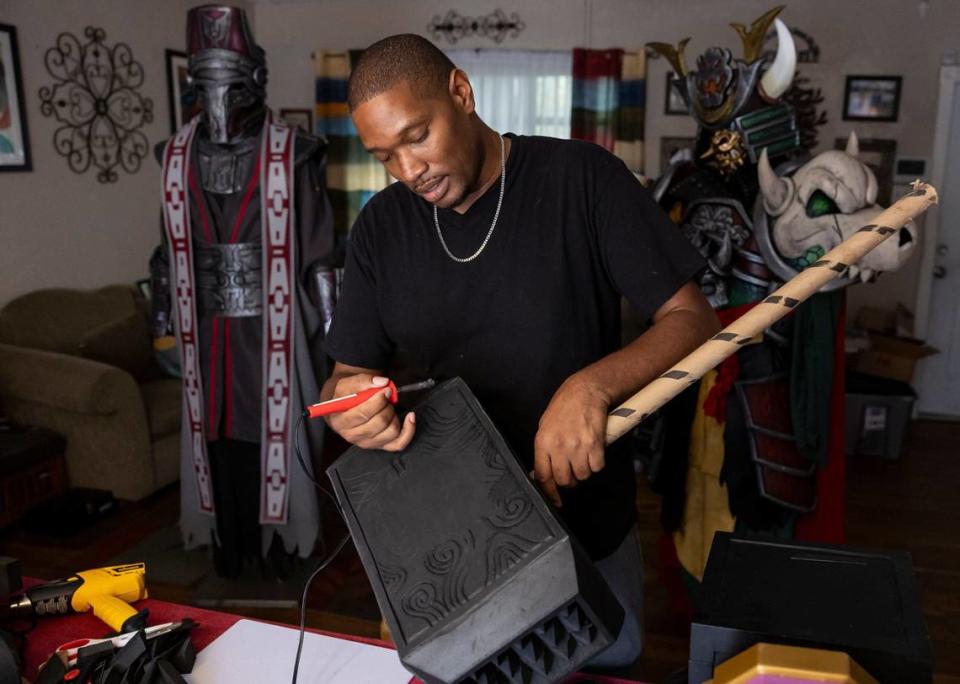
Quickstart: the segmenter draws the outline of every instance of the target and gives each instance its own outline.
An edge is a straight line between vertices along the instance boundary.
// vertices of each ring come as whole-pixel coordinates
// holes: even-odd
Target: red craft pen
[[[405,385],[398,388],[393,381],[389,381],[387,385],[371,387],[365,390],[308,406],[304,411],[304,417],[315,418],[345,411],[361,404],[385,389],[390,389],[389,401],[393,404],[397,403],[399,393],[404,392],[422,390],[432,388],[436,383],[432,378],[421,382]]]

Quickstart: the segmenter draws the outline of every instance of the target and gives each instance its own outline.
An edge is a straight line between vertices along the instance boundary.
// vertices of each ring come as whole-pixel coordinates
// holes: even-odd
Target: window
[[[572,101],[572,53],[567,51],[460,50],[448,50],[447,54],[456,65],[467,73],[474,89],[478,114],[492,128],[501,132],[569,138]]]

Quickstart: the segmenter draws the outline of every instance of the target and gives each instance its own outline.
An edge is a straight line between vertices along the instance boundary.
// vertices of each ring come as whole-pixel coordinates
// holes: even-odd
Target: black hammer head
[[[512,452],[462,380],[454,379],[437,386],[417,408],[417,433],[411,445],[401,453],[351,448],[327,472],[404,666],[428,684],[543,683],[559,681],[616,640],[623,618],[623,610],[595,567],[530,481]]]

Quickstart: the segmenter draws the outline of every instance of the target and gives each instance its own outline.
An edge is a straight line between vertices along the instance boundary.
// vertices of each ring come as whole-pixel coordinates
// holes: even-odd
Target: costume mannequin
[[[242,9],[206,5],[190,10],[186,21],[190,86],[196,89],[202,111],[156,151],[163,167],[163,250],[152,261],[156,291],[170,296],[154,296],[154,335],[172,326],[176,333],[184,382],[181,477],[181,527],[188,548],[213,541],[215,564],[219,575],[238,576],[246,559],[311,553],[318,533],[318,507],[314,489],[294,459],[294,428],[303,406],[314,401],[325,376],[321,344],[333,303],[333,231],[329,204],[325,194],[324,141],[289,127],[265,106],[266,65],[263,50],[255,44]],[[300,443],[305,454],[320,450],[323,428],[316,423],[301,428]]]
[[[663,521],[685,573],[700,580],[715,530],[732,530],[839,543],[843,541],[843,291],[837,289],[900,265],[911,247],[889,244],[890,258],[872,255],[876,264],[865,272],[853,268],[824,292],[813,297],[707,376],[663,411],[666,422],[664,456],[654,485],[664,496]],[[708,261],[699,286],[727,325],[837,243],[841,224],[854,231],[876,214],[876,182],[868,168],[858,161],[855,136],[845,152],[831,151],[811,162],[802,141],[816,138],[802,133],[790,94],[798,56],[789,30],[777,17],[783,7],[764,14],[750,25],[732,24],[743,41],[743,58],[720,46],[707,49],[689,70],[684,55],[687,39],[675,45],[654,42],[651,47],[667,58],[680,79],[679,89],[699,127],[692,158],[672,162],[655,185],[654,196]],[[769,62],[761,55],[761,44],[772,27],[777,31],[777,51]],[[842,200],[834,179],[855,179]],[[781,177],[794,173],[797,181]]]

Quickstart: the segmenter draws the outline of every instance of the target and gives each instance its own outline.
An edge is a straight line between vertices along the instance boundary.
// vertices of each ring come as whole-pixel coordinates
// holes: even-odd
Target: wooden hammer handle
[[[897,233],[898,229],[937,202],[937,192],[931,185],[915,180],[911,191],[875,218],[874,223],[866,225],[827,253],[817,262],[802,271],[731,324],[692,352],[678,363],[624,402],[608,415],[605,440],[608,445],[619,438],[700,378],[819,290],[826,283],[844,273],[851,266],[886,239]]]

